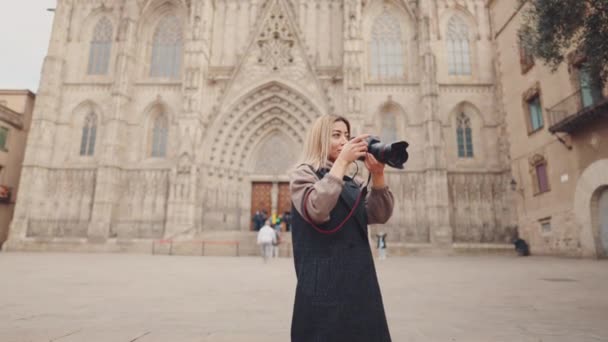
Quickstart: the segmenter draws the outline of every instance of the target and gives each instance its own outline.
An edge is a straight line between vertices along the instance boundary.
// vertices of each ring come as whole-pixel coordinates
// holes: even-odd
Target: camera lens
[[[407,151],[408,143],[404,141],[400,141],[389,144],[381,143],[377,137],[370,137],[368,140],[368,152],[372,154],[379,162],[386,164],[394,168],[400,169],[404,168],[403,164],[408,161],[409,155]]]

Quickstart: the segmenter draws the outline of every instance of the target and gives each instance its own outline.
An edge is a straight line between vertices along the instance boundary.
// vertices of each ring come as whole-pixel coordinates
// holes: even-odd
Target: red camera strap
[[[304,197],[302,205],[303,211],[303,216],[304,220],[310,224],[315,230],[322,234],[332,234],[338,232],[345,224],[351,217],[358,206],[360,202],[362,196],[365,191],[361,190],[360,191],[354,204],[349,213],[346,217],[339,225],[332,229],[326,230],[322,229],[315,224],[310,218],[307,209],[307,201],[312,189],[309,189]],[[308,166],[315,174],[319,175],[312,166],[307,164],[302,164]],[[367,188],[369,184],[372,175],[368,175],[368,179],[367,183],[363,189]],[[324,177],[319,177],[320,180]],[[358,174],[358,168],[357,171]]]
[[[310,218],[308,213],[306,204],[307,204],[308,197],[312,191],[312,188],[305,195],[303,204],[304,218],[315,230],[322,234],[332,234],[337,232],[341,229],[354,213],[354,212],[358,206],[363,193],[363,191],[360,191],[355,203],[346,217],[341,223],[334,228],[328,230],[324,230],[318,227]]]

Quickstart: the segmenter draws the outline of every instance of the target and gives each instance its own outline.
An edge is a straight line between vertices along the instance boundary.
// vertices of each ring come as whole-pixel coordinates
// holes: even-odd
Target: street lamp
[[[517,183],[513,177],[510,183],[510,187],[512,191],[515,191],[519,193],[523,196],[524,195],[523,192],[524,191],[523,188],[517,186],[519,185]]]

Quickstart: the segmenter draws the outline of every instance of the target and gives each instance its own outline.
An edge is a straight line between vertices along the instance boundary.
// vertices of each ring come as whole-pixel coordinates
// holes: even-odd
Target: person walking
[[[281,233],[280,229],[277,230],[275,225],[275,231],[276,241],[272,243],[273,249],[272,254],[273,258],[278,258],[279,256],[279,248],[281,241]]]
[[[270,220],[267,220],[265,225],[260,229],[257,235],[257,244],[260,245],[262,257],[265,264],[272,255],[273,244],[277,241],[275,230],[271,226]]]
[[[379,260],[385,260],[387,255],[386,251],[387,247],[386,240],[387,235],[385,232],[381,232],[377,234],[376,233],[377,243],[377,247]]]
[[[291,328],[291,342],[389,342],[391,339],[368,237],[368,224],[383,224],[393,215],[394,197],[385,182],[383,165],[367,152],[367,134],[350,139],[350,124],[346,118],[332,115],[324,115],[316,120],[306,139],[300,163],[290,174],[290,186],[292,206],[292,237],[295,269],[297,281]],[[345,175],[350,164],[361,158],[365,158],[364,165],[369,170],[372,185],[369,193],[366,183]]]

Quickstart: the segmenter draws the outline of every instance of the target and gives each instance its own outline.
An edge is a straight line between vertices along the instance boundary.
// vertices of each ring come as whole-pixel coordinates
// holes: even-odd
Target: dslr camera
[[[371,136],[366,139],[368,146],[368,153],[372,154],[378,161],[397,169],[403,169],[405,164],[409,157],[407,150],[409,144],[405,141],[399,141],[391,143],[382,143],[378,136]],[[360,160],[366,159],[364,157],[359,159]]]

